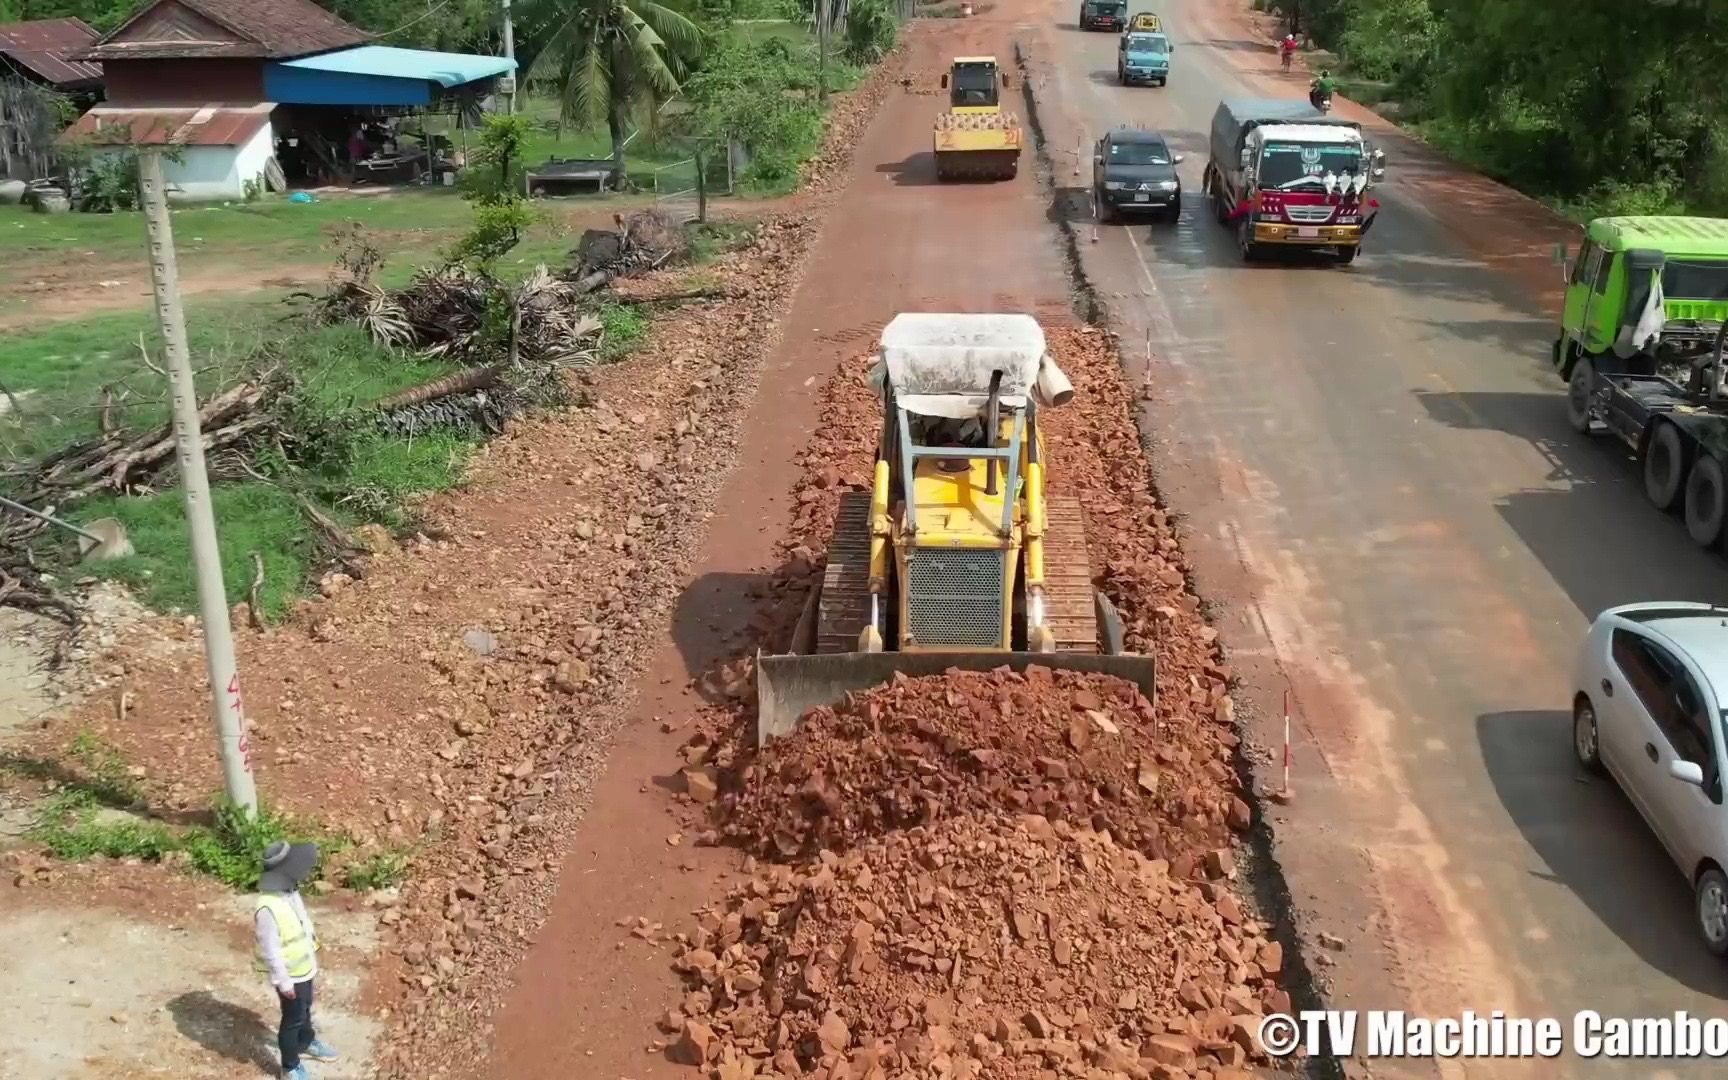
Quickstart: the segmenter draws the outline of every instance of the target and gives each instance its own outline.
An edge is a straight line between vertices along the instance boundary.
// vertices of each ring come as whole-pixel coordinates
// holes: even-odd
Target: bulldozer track
[[[856,651],[860,634],[869,623],[870,598],[869,587],[870,527],[871,494],[867,492],[849,492],[841,495],[832,538],[829,546],[818,606],[815,634],[815,653],[843,653]]]
[[[1084,509],[1073,496],[1046,496],[1044,545],[1045,593],[1045,620],[1054,635],[1058,652],[1100,653],[1095,599]]]

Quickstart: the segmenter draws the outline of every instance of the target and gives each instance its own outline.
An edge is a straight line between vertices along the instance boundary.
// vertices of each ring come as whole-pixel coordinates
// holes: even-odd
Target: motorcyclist
[[[1291,68],[1294,54],[1298,47],[1294,34],[1288,34],[1280,43],[1279,48],[1281,56],[1281,65],[1286,70]]]
[[[1328,69],[1323,69],[1311,84],[1310,93],[1310,101],[1317,108],[1328,108],[1334,93],[1335,84]]]

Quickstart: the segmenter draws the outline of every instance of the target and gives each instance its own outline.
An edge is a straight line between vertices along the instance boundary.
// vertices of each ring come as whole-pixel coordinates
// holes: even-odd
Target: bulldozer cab
[[[898,316],[882,334],[882,354],[870,376],[884,407],[884,427],[877,460],[887,465],[885,493],[892,533],[886,537],[901,554],[900,562],[917,565],[924,549],[942,549],[950,563],[964,560],[993,565],[992,579],[1008,582],[1002,556],[1019,546],[1027,466],[1038,458],[1035,448],[1035,389],[1045,360],[1042,330],[1030,316],[953,316],[920,314]],[[943,647],[1008,648],[1007,634],[1001,617],[966,628],[949,619],[918,618],[920,606],[910,590],[901,590],[905,599],[899,648]],[[915,632],[918,624],[928,625],[929,633]]]
[[[788,655],[757,657],[758,739],[790,732],[805,710],[900,674],[1040,665],[1118,675],[1153,693],[1152,658],[1124,655],[1121,624],[1109,602],[1094,588],[1082,509],[1074,496],[1045,497],[1039,410],[1065,405],[1074,390],[1046,350],[1042,329],[1029,314],[899,314],[882,332],[880,357],[870,373],[883,413],[870,491],[843,494],[821,584],[811,595]]]
[[[1000,73],[995,57],[962,57],[954,59],[950,72],[942,76],[942,86],[950,91],[950,107],[955,110],[1000,109],[1000,90],[1008,86],[1007,75]]]

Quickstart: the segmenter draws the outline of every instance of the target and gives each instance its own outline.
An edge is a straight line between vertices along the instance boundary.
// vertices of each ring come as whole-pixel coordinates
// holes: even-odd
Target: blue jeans
[[[308,1049],[316,1038],[311,1016],[313,1001],[313,979],[294,983],[294,998],[280,995],[281,1015],[279,1030],[279,1047],[283,1072],[294,1070],[300,1063],[300,1055]]]

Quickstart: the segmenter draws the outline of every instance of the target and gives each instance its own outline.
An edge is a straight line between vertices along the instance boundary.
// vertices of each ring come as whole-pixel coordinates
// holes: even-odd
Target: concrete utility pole
[[[195,568],[212,700],[212,713],[218,733],[226,793],[248,818],[256,815],[258,801],[249,753],[227,600],[203,450],[194,375],[189,354],[170,217],[168,212],[161,152],[147,149],[138,159],[157,316],[173,386],[175,442]]]
[[[501,0],[502,12],[503,45],[506,58],[515,60],[513,21],[511,11],[511,0]],[[513,114],[516,110],[518,77],[519,73],[513,69],[509,76],[510,84],[513,88],[506,96],[506,112]]]

